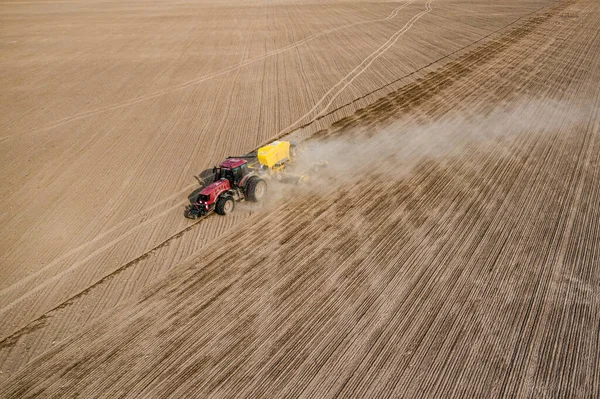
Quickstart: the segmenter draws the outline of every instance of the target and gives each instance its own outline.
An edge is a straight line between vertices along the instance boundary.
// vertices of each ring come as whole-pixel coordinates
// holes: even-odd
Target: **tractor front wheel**
[[[232,197],[230,196],[222,196],[217,200],[215,208],[215,212],[220,215],[227,215],[231,213],[234,209],[235,205],[235,203]]]

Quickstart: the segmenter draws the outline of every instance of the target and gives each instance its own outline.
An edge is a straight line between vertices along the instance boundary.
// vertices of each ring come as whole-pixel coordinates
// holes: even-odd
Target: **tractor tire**
[[[231,196],[227,195],[228,196],[223,196],[218,199],[216,203],[215,210],[216,213],[220,215],[227,215],[231,213],[234,209],[235,208],[235,204],[234,200]]]
[[[251,176],[246,184],[246,196],[249,201],[256,202],[260,201],[265,196],[267,189],[266,182],[262,179],[256,176]]]

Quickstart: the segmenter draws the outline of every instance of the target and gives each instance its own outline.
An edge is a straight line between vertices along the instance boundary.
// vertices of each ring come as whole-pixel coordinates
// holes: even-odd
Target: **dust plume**
[[[521,101],[483,113],[479,112],[452,112],[435,121],[420,123],[409,121],[399,121],[386,127],[355,129],[336,134],[334,138],[310,139],[299,145],[304,148],[296,162],[295,171],[308,171],[316,164],[325,160],[328,166],[320,168],[317,173],[312,173],[308,182],[298,186],[270,184],[270,203],[286,198],[308,192],[325,194],[340,187],[371,176],[384,174],[387,178],[400,179],[406,178],[417,165],[426,160],[433,160],[442,164],[456,156],[476,148],[480,150],[491,149],[509,151],[510,142],[524,134],[547,135],[567,126],[575,126],[590,119],[592,110],[584,104],[574,105],[552,100],[533,99]]]

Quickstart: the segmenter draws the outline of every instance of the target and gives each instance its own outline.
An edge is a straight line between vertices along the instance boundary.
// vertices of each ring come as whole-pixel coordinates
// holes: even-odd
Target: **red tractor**
[[[213,211],[221,215],[226,215],[232,212],[236,201],[248,200],[254,202],[260,201],[265,196],[267,188],[266,182],[255,173],[249,169],[247,160],[238,158],[229,158],[213,169],[214,178],[214,182],[202,189],[194,202],[187,207],[185,213],[186,217],[195,219],[201,216],[205,216]]]

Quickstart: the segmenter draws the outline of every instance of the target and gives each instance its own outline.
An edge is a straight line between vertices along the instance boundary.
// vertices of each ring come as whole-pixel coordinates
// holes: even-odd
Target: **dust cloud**
[[[299,143],[302,150],[295,163],[294,170],[302,174],[325,160],[327,166],[318,168],[318,172],[309,173],[310,180],[300,185],[269,183],[269,205],[276,204],[283,199],[308,193],[324,195],[345,185],[356,183],[357,179],[367,178],[371,175],[384,175],[403,180],[423,161],[433,160],[442,164],[463,153],[477,148],[481,150],[508,151],[510,142],[524,134],[547,135],[558,130],[570,125],[575,126],[591,119],[593,110],[584,103],[577,105],[552,100],[526,99],[484,113],[476,110],[469,112],[452,112],[435,121],[418,123],[399,121],[386,127],[354,129],[332,138],[310,139],[303,143]]]

